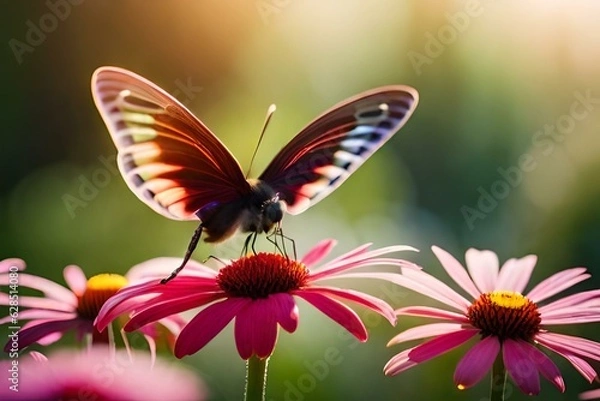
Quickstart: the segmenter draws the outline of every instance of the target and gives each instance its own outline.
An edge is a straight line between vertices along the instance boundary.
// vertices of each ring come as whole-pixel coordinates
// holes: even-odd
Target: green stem
[[[504,365],[502,353],[499,353],[493,365],[492,370],[491,382],[490,401],[505,401],[505,393],[507,377],[507,373]]]
[[[247,361],[246,378],[245,401],[265,401],[266,391],[267,369],[269,358],[261,359],[254,355]]]

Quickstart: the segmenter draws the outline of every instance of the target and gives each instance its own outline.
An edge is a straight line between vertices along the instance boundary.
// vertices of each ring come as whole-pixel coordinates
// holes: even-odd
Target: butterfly
[[[417,106],[419,93],[411,87],[402,85],[384,86],[361,93],[334,106],[316,118],[283,147],[257,179],[246,178],[237,160],[220,140],[180,102],[152,82],[130,71],[115,67],[99,67],[92,76],[92,92],[94,101],[118,150],[117,163],[124,180],[137,197],[161,215],[174,220],[200,220],[182,263],[164,282],[169,281],[185,266],[202,235],[205,242],[220,242],[230,237],[238,230],[253,234],[268,233],[281,222],[284,212],[297,215],[329,195],[405,124]]]

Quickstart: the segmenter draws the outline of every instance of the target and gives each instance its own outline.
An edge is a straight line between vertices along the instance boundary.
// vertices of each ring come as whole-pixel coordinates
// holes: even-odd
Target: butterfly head
[[[248,199],[247,213],[243,219],[242,227],[244,231],[263,232],[268,232],[272,229],[274,225],[278,223],[282,220],[284,211],[283,201],[279,193],[275,191],[267,184],[258,180],[248,180],[252,188],[252,192]]]
[[[265,232],[268,232],[274,225],[282,220],[283,216],[283,210],[281,201],[279,193],[276,193],[273,197],[264,201],[262,205],[261,209],[263,224],[263,228]]]

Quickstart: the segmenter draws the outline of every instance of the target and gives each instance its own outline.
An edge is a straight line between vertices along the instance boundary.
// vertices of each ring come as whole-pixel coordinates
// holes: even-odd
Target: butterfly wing
[[[238,162],[214,134],[176,99],[151,82],[132,72],[114,67],[102,67],[94,72],[92,79],[92,93],[96,105],[118,150],[117,160],[120,171],[129,187],[140,199],[154,210],[166,217],[177,220],[193,220],[199,217],[201,209],[234,200],[251,191]]]
[[[264,181],[280,194],[280,198],[286,202],[288,213],[299,214],[328,195],[340,185],[379,148],[404,125],[418,104],[418,94],[415,89],[405,86],[386,86],[362,93],[335,106],[318,117],[306,127],[281,150],[259,178]]]

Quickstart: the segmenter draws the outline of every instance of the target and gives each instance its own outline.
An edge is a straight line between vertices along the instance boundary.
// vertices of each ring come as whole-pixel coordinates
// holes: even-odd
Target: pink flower
[[[474,301],[468,300],[439,280],[421,271],[406,271],[394,280],[398,284],[446,304],[454,311],[425,306],[412,306],[399,309],[395,314],[434,318],[446,322],[427,324],[406,330],[392,339],[388,345],[434,337],[422,344],[406,350],[393,357],[384,368],[385,375],[394,375],[449,351],[475,337],[477,341],[458,363],[453,378],[459,389],[471,387],[480,381],[489,371],[500,352],[505,366],[511,378],[524,393],[534,395],[540,392],[539,373],[564,393],[565,385],[558,367],[536,345],[543,346],[567,359],[590,382],[598,375],[584,358],[600,360],[600,343],[574,336],[554,333],[548,330],[549,326],[600,321],[600,290],[587,291],[570,295],[541,306],[539,303],[590,277],[585,268],[571,268],[552,275],[523,295],[537,260],[535,254],[518,259],[510,259],[499,269],[498,256],[494,252],[469,249],[466,254],[467,273],[461,264],[447,252],[434,246],[433,251],[448,274]]]
[[[22,321],[29,321],[20,328],[17,340],[8,342],[5,347],[6,352],[20,350],[36,342],[45,345],[56,342],[68,331],[75,331],[78,340],[82,341],[85,335],[91,335],[94,343],[108,343],[108,331],[101,333],[94,328],[93,323],[102,305],[105,301],[130,282],[140,282],[164,276],[168,269],[157,271],[146,268],[133,267],[125,277],[117,274],[99,274],[88,279],[78,266],[73,265],[65,267],[63,274],[69,289],[47,279],[20,272],[26,268],[22,259],[7,259],[0,262],[0,286],[6,286],[7,292],[0,292],[0,305],[19,307],[14,309],[9,308],[9,316],[0,319],[0,324],[8,323],[19,328]],[[173,340],[185,323],[181,317],[175,315],[160,321]],[[165,332],[155,325],[140,328],[153,353],[161,332]],[[43,297],[21,296],[19,287],[28,287],[43,292]]]
[[[410,263],[399,259],[378,257],[393,252],[415,249],[404,246],[397,246],[368,251],[369,245],[364,245],[317,268],[308,270],[329,253],[335,244],[334,240],[326,240],[319,243],[299,261],[276,254],[264,253],[243,257],[222,268],[218,272],[193,261],[174,279],[166,285],[152,282],[136,285],[122,290],[104,305],[96,321],[97,327],[102,330],[118,316],[131,311],[132,317],[124,329],[131,330],[175,313],[199,307],[205,306],[182,330],[176,341],[174,353],[178,358],[198,352],[219,333],[235,317],[235,337],[238,353],[244,360],[254,355],[264,359],[273,353],[278,334],[278,326],[291,333],[297,329],[299,313],[294,297],[302,298],[339,324],[361,341],[366,341],[368,336],[364,325],[356,313],[340,301],[348,301],[365,307],[385,317],[390,323],[395,324],[393,309],[384,301],[361,292],[322,285],[322,281],[334,278],[375,278],[389,280],[388,276],[399,275],[388,273],[348,272],[366,266],[381,265],[415,267]],[[169,263],[164,260],[146,262],[150,267],[159,264],[175,265],[176,258]]]
[[[149,401],[175,400],[184,401],[206,399],[206,392],[201,382],[190,371],[158,359],[154,364],[149,355],[145,353],[134,354],[132,359],[125,351],[110,352],[105,348],[93,348],[85,352],[61,351],[50,355],[48,359],[24,357],[0,363],[4,383],[0,388],[0,400],[32,400],[45,401],[60,400]]]

